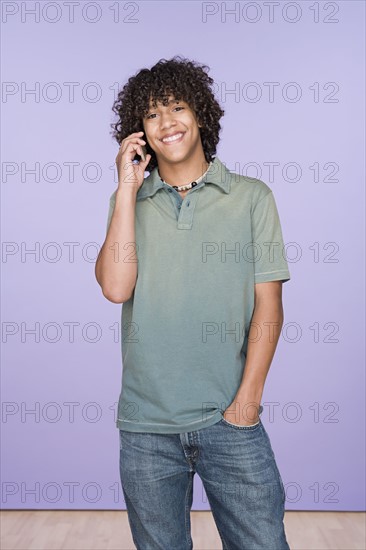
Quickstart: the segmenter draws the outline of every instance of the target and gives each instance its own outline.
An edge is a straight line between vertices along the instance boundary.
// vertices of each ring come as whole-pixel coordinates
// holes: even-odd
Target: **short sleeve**
[[[254,274],[254,282],[257,283],[281,280],[286,283],[291,278],[286,257],[281,226],[275,199],[271,190],[256,203],[252,212],[252,228],[253,252]]]
[[[116,197],[116,191],[114,191],[110,198],[109,203],[109,207],[106,232],[107,234],[108,232],[115,205]]]

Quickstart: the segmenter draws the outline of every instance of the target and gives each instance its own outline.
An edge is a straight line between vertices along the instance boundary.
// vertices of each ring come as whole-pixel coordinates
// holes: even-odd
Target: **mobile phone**
[[[146,159],[147,150],[146,152],[146,146],[142,145],[141,146],[142,152],[142,156],[136,153],[136,156],[134,158],[134,162],[140,162],[142,159],[143,163]]]
[[[147,151],[146,153],[146,148],[145,146],[141,146],[142,151],[142,155],[141,157],[143,162],[145,162],[146,158]]]

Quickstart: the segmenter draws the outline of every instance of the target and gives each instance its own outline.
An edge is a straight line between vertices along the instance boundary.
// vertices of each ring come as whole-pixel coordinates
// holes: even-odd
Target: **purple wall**
[[[364,106],[364,2],[277,2],[272,11],[264,2],[80,2],[72,15],[63,2],[2,2],[2,205],[2,455],[1,460],[2,508],[9,509],[125,509],[118,471],[119,445],[115,415],[121,380],[120,307],[105,300],[94,276],[94,262],[104,238],[110,196],[117,184],[114,162],[118,147],[109,134],[114,96],[126,79],[140,69],[177,53],[209,65],[217,86],[217,96],[226,112],[217,156],[232,170],[262,179],[272,188],[278,205],[292,280],[284,285],[285,324],[264,392],[262,418],[271,439],[287,492],[286,510],[364,510],[364,471],[365,391],[364,358]],[[195,475],[193,510],[210,509],[200,479]]]

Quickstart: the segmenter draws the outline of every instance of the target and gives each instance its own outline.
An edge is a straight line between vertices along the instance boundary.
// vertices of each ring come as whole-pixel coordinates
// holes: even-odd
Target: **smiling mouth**
[[[184,133],[180,132],[168,138],[164,138],[160,141],[166,145],[169,145],[181,142],[184,136]]]

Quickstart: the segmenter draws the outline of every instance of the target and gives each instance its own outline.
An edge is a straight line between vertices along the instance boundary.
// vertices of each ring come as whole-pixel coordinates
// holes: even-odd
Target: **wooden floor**
[[[0,511],[1,541],[0,550],[135,550],[131,535],[126,511],[25,511]],[[287,538],[291,550],[366,550],[365,514],[361,512],[291,512],[285,512],[285,526]],[[211,511],[208,512],[191,512],[191,527],[194,550],[223,550]]]

